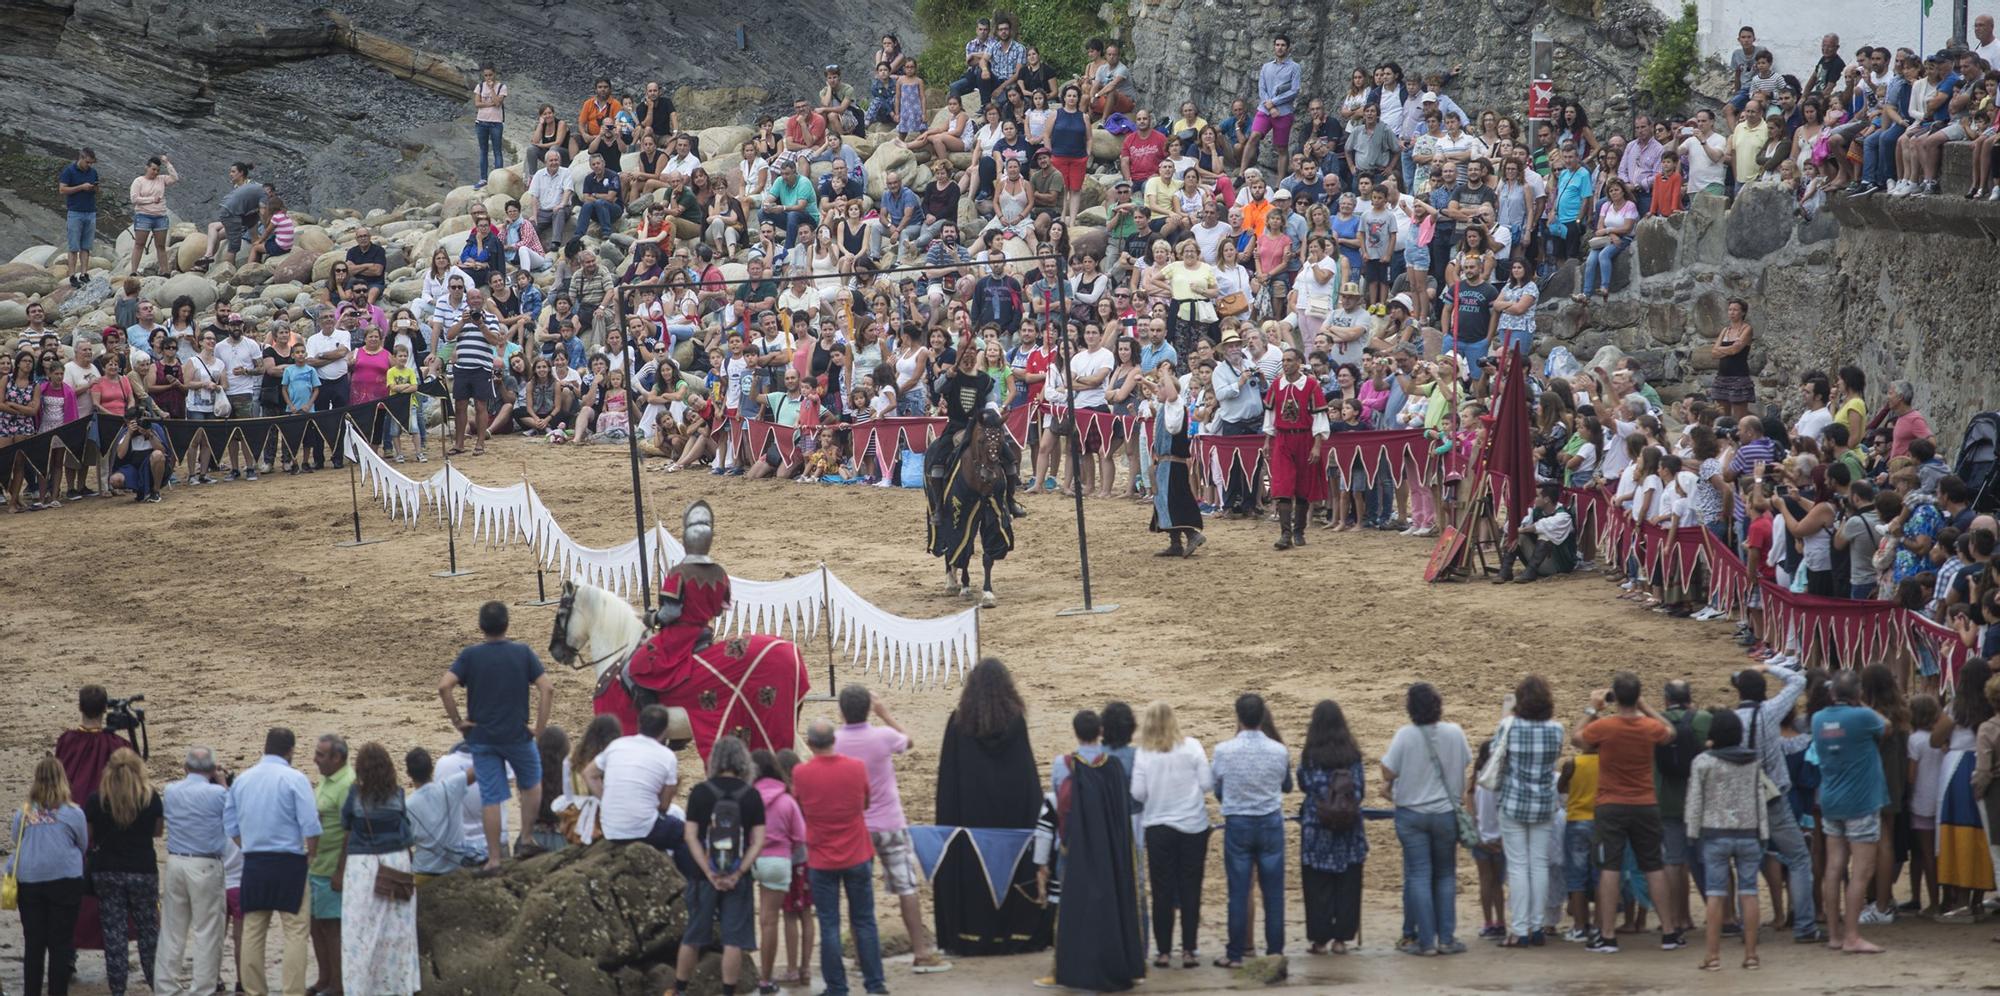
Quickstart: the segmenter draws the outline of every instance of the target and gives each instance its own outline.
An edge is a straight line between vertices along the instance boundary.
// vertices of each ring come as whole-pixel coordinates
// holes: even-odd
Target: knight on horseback
[[[945,559],[949,591],[971,595],[968,565],[974,539],[981,541],[985,571],[984,602],[992,605],[990,571],[992,562],[1005,556],[1013,546],[1012,517],[1027,513],[1014,499],[1019,473],[1019,451],[1002,426],[1002,401],[996,381],[979,367],[980,352],[968,338],[958,350],[954,369],[933,383],[933,393],[941,403],[948,425],[926,450],[924,466],[928,515],[929,552]]]
[[[682,540],[686,553],[682,560],[666,571],[661,580],[660,603],[651,621],[658,629],[633,654],[622,675],[636,710],[658,700],[660,693],[673,688],[692,674],[695,653],[713,642],[712,621],[727,611],[730,604],[730,581],[726,571],[709,556],[714,536],[713,510],[706,502],[697,500],[684,513]]]

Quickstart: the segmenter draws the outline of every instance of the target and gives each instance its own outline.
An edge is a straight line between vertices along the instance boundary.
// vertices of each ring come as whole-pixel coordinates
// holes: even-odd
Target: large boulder
[[[331,275],[332,269],[335,264],[345,260],[346,256],[346,250],[335,248],[319,254],[313,263],[311,275],[311,279],[317,282],[327,280]],[[299,252],[295,248],[294,255]]]
[[[719,126],[701,130],[694,135],[698,140],[701,154],[705,161],[722,154],[738,154],[742,144],[755,137],[756,129],[746,126]]]
[[[652,996],[672,989],[673,967],[685,922],[684,881],[664,854],[644,844],[600,842],[584,849],[575,847],[504,865],[498,875],[450,874],[426,883],[417,895],[417,930],[425,992],[495,996]],[[719,979],[700,972],[694,981],[704,993],[717,991]]]
[[[62,297],[59,305],[52,309],[57,318],[65,319],[90,312],[109,303],[112,299],[113,291],[110,280],[103,277],[94,277],[81,288],[62,288],[69,292]]]
[[[1743,259],[1761,259],[1785,245],[1792,235],[1796,205],[1791,194],[1782,187],[1774,184],[1752,184],[1741,189],[1730,208],[1726,224],[1726,242],[1729,255]]]
[[[1094,128],[1089,134],[1089,145],[1091,156],[1094,160],[1101,162],[1117,162],[1122,151],[1122,139],[1100,128]]]
[[[25,302],[17,300],[0,300],[0,329],[9,329],[25,327],[28,321]]]
[[[1679,250],[1679,221],[1661,217],[1650,217],[1641,221],[1636,228],[1632,254],[1636,254],[1641,277],[1648,277],[1671,271],[1677,267]]]
[[[44,295],[54,290],[57,284],[57,277],[41,266],[23,262],[0,264],[0,293],[16,293],[30,295]]]
[[[45,268],[64,257],[65,253],[62,247],[51,245],[37,245],[23,250],[13,257],[11,263],[23,263],[33,266]]]
[[[187,235],[174,249],[177,270],[184,271],[191,270],[195,265],[208,251],[208,241],[205,233],[194,232]]]
[[[462,185],[452,189],[444,198],[442,203],[444,216],[464,215],[472,202],[481,198],[483,194],[469,185]]]
[[[525,193],[526,187],[519,171],[509,167],[494,168],[487,177],[485,190],[490,196],[495,194],[517,199]]]
[[[264,301],[281,306],[291,303],[297,296],[303,292],[303,285],[296,281],[286,281],[277,283],[267,284],[261,290],[259,297]]]
[[[292,253],[304,252],[309,255],[317,256],[334,248],[334,240],[323,227],[316,225],[301,225],[296,228]]]
[[[763,105],[772,100],[772,93],[760,85],[708,87],[682,86],[674,90],[673,99],[683,129],[699,129],[734,121],[741,120],[745,109]]]
[[[422,281],[415,279],[407,279],[389,283],[385,289],[383,297],[387,301],[397,305],[406,304],[422,294]]]
[[[256,263],[248,263],[236,270],[232,278],[232,283],[255,287],[269,283],[273,276],[273,268],[267,263],[260,262]]]
[[[205,275],[193,273],[181,273],[167,279],[152,290],[151,299],[164,312],[171,307],[172,302],[184,296],[192,300],[198,313],[205,311],[214,304],[218,297],[218,292],[214,283]]]
[[[281,256],[269,258],[273,268],[273,281],[303,283],[313,278],[315,267],[320,257],[318,253],[295,249]]]

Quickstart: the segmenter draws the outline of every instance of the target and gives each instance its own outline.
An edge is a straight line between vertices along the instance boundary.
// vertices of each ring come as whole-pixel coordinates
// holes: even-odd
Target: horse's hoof
[[[968,585],[961,590],[963,597],[970,599],[974,598],[980,593]]]
[[[947,581],[945,588],[947,596],[958,596],[961,592],[961,586],[955,581]]]
[[[981,608],[991,608],[997,606],[997,598],[991,591],[987,591],[980,594],[979,604]]]

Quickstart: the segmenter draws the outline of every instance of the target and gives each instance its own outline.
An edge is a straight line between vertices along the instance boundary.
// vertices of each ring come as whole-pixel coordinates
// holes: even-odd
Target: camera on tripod
[[[149,759],[149,738],[146,726],[146,711],[140,704],[146,699],[142,693],[127,697],[107,700],[104,721],[106,730],[115,734],[123,734],[143,758]]]

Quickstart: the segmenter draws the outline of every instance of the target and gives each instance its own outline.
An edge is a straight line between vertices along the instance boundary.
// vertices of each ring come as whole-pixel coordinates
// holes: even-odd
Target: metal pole
[[[521,606],[539,607],[558,603],[559,599],[550,599],[546,592],[544,567],[539,546],[539,519],[532,516],[533,508],[531,504],[530,509],[532,523],[528,537],[531,556],[535,563],[537,595],[534,600],[515,603]],[[527,468],[525,460],[523,466],[523,483],[527,482]],[[528,493],[533,494],[530,487]]]
[[[450,460],[450,448],[447,434],[440,433],[440,444],[444,465],[445,481],[443,509],[447,518],[448,536],[448,570],[439,572],[432,572],[432,577],[451,578],[470,575],[477,572],[467,570],[460,570],[456,562],[456,552],[455,539],[458,504],[453,500],[452,483],[453,469]]]
[[[1081,469],[1083,434],[1076,404],[1076,386],[1071,373],[1071,346],[1067,334],[1067,319],[1069,311],[1067,288],[1067,263],[1058,253],[1054,261],[1056,271],[1058,312],[1056,330],[1060,345],[1058,360],[1062,365],[1070,418],[1075,434],[1071,442],[1071,469],[1083,603],[1082,607],[1061,610],[1058,615],[1098,614],[1116,610],[1117,604],[1098,606],[1094,604],[1091,586]]]
[[[348,460],[347,465],[350,472],[350,489],[352,517],[353,540],[336,543],[337,548],[350,548],[385,541],[382,539],[364,540],[361,529],[358,506],[357,460]],[[361,445],[366,445],[365,440]]]
[[[633,385],[638,370],[636,345],[625,332],[626,300],[627,288],[617,293],[615,318],[620,335],[626,335],[625,356],[625,386],[624,391],[627,410],[628,455],[630,464],[636,535],[639,542],[639,569],[643,614],[649,617],[651,613],[650,573],[646,549],[647,532],[641,487],[641,469],[636,437],[640,420]]]
[[[827,568],[823,560],[819,565],[822,582],[822,605],[825,622],[827,646],[827,665],[829,677],[826,694],[830,697],[837,695],[837,685],[835,675],[833,619],[831,610],[830,585],[827,579]]]

